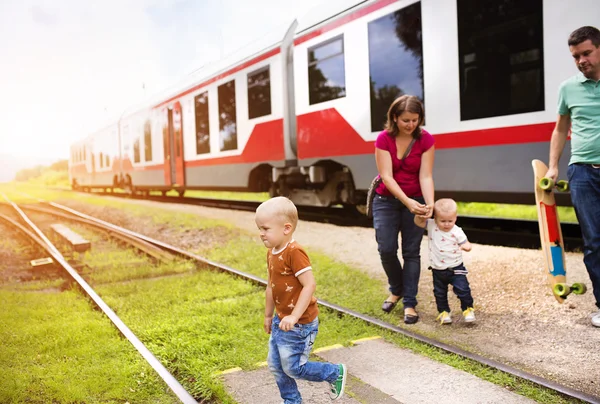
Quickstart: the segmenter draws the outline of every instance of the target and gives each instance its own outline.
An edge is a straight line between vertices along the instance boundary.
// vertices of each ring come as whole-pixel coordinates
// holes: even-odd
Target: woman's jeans
[[[587,164],[579,164],[575,163],[568,166],[567,175],[571,192],[571,197],[579,224],[582,232],[584,261],[592,283],[594,296],[596,301],[596,305],[600,308],[600,168],[595,168]]]
[[[321,382],[326,381],[332,384],[336,381],[340,373],[338,365],[325,362],[309,362],[308,358],[316,338],[319,323],[318,318],[307,324],[297,324],[289,331],[285,332],[279,329],[280,320],[276,314],[273,319],[271,335],[269,342],[268,365],[269,369],[274,376],[282,398],[285,404],[298,404],[303,403],[295,379],[302,379],[315,382]]]
[[[375,195],[373,202],[373,220],[378,248],[382,265],[387,275],[389,284],[389,291],[394,295],[403,297],[404,308],[414,308],[417,304],[417,296],[421,265],[420,260],[420,248],[425,230],[414,223],[414,215],[398,200],[393,197]],[[402,254],[404,266],[402,266],[398,257],[398,235],[401,235]],[[423,198],[412,198],[423,204]]]

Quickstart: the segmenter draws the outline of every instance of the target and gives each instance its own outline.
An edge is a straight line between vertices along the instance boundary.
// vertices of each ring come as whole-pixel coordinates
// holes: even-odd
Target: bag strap
[[[413,137],[404,154],[401,160],[403,160],[407,157],[411,150],[416,140],[414,137]]]

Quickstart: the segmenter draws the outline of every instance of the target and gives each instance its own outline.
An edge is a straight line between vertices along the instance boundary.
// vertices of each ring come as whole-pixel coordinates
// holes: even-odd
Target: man
[[[558,119],[552,135],[550,147],[549,169],[546,176],[556,181],[558,174],[558,163],[568,136],[569,129],[571,129],[571,157],[567,174],[570,183],[571,197],[582,232],[584,244],[584,261],[592,283],[596,304],[600,310],[600,30],[594,27],[584,26],[572,32],[568,40],[569,49],[580,72],[562,83],[559,89],[558,108]],[[592,317],[592,324],[600,328],[600,311]]]

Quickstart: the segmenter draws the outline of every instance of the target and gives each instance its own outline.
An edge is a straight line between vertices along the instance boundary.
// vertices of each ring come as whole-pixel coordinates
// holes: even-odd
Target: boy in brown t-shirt
[[[309,258],[303,248],[292,239],[298,220],[297,209],[291,201],[284,197],[275,197],[263,203],[257,208],[255,219],[262,240],[267,249],[268,282],[266,290],[266,301],[264,325],[265,332],[271,335],[269,341],[268,365],[275,378],[285,404],[301,404],[302,399],[294,378],[320,382],[325,381],[331,383],[331,399],[336,400],[342,396],[347,374],[346,365],[307,361],[318,331],[318,312],[317,301],[313,294],[316,287]]]

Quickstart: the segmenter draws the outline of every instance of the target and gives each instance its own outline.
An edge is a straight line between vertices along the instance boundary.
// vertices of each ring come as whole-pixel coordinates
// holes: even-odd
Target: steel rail
[[[60,264],[94,302],[104,313],[127,339],[153,368],[173,392],[184,404],[197,404],[197,402],[162,364],[135,335],[91,287],[64,258],[60,252],[52,243],[15,203],[12,202],[2,193],[3,198],[10,204],[35,233],[43,242],[42,246],[46,249],[55,261]]]
[[[485,365],[563,394],[567,396],[595,404],[600,404],[600,397],[590,395],[585,393],[537,376],[494,360],[427,337],[410,331],[378,319],[326,301],[318,299],[319,304],[332,310],[361,320],[384,329],[412,338],[429,345]],[[53,202],[45,202],[55,207],[69,212],[75,215],[91,220],[95,220],[115,229],[144,240],[181,256],[189,258],[221,271],[230,273],[263,286],[266,286],[266,281],[261,278],[210,260],[146,236],[101,220]]]

